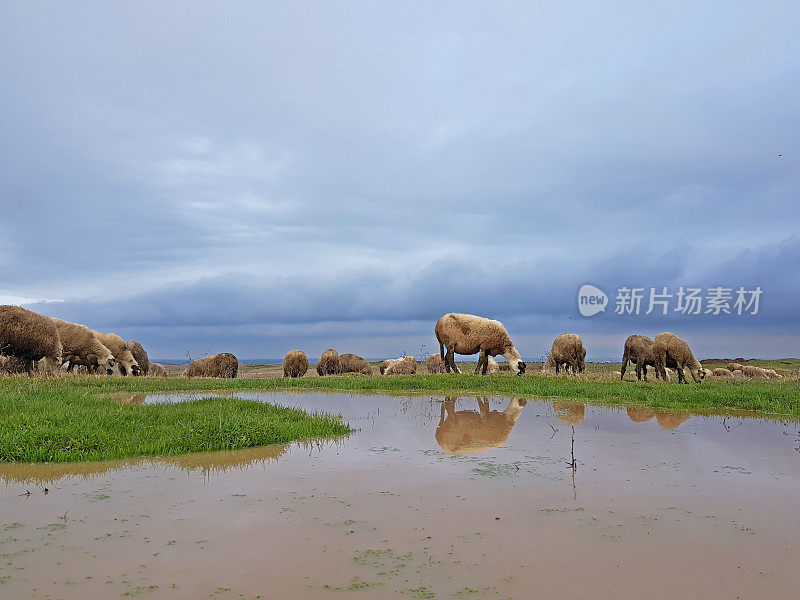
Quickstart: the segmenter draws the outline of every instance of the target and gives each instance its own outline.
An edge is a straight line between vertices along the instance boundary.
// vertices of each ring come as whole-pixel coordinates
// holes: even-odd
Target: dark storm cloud
[[[639,5],[581,8],[525,3],[501,6],[349,4],[347,12],[335,4],[173,5],[158,3],[122,6],[99,2],[79,5],[8,3],[0,23],[0,297],[105,329],[122,328],[129,337],[149,336],[161,354],[175,354],[194,342],[256,353],[276,352],[296,337],[313,348],[347,335],[379,353],[430,335],[431,322],[446,311],[459,310],[508,319],[521,334],[544,337],[580,327],[591,335],[621,335],[630,326],[705,328],[718,339],[745,331],[754,353],[771,347],[775,328],[800,334],[792,306],[797,296],[798,214],[794,205],[800,188],[800,123],[793,99],[800,90],[800,49],[795,42],[798,6]],[[576,322],[576,289],[590,281],[612,294],[619,286],[760,285],[764,290],[762,314],[750,319],[628,318],[607,314]]]

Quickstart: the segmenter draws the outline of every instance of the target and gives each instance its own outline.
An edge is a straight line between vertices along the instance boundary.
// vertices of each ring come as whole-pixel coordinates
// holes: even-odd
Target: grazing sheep
[[[346,353],[341,355],[340,354],[341,368],[341,373],[360,373],[366,375],[372,375],[372,369],[369,361],[360,356],[350,353]]]
[[[585,404],[573,402],[553,401],[553,407],[556,413],[556,417],[565,424],[572,426],[580,424],[585,419]]]
[[[2,305],[0,309],[0,354],[19,359],[23,365],[26,373],[32,373],[35,362],[43,359],[45,371],[48,372],[61,366],[62,352],[62,345],[55,325],[48,317],[17,306]]]
[[[439,319],[435,326],[435,333],[440,345],[440,354],[444,359],[446,371],[460,372],[454,360],[454,354],[470,355],[480,352],[475,372],[486,374],[488,366],[487,357],[499,355],[503,355],[513,371],[520,375],[524,375],[526,366],[501,322],[473,315],[457,313],[448,313]]]
[[[184,374],[188,377],[236,378],[239,364],[237,358],[232,353],[222,353],[194,360],[188,367]]]
[[[304,376],[308,370],[309,364],[307,356],[302,350],[292,350],[287,352],[283,360],[283,377],[296,378]]]
[[[385,371],[388,366],[396,359],[385,359],[379,366],[379,370],[381,375],[385,374]]]
[[[764,369],[755,366],[747,365],[743,365],[741,370],[748,378],[755,379],[765,379],[769,378]]]
[[[125,341],[125,346],[132,354],[139,368],[140,375],[147,375],[150,362],[147,353],[139,341]]]
[[[438,374],[445,373],[445,365],[441,355],[442,354],[436,353],[430,355],[426,361],[427,371],[430,374]]]
[[[332,349],[327,349],[322,354],[316,366],[317,373],[321,376],[341,374],[341,361],[337,352]]]
[[[477,399],[479,411],[455,411],[455,398],[447,397],[442,404],[440,420],[435,433],[435,438],[440,447],[449,454],[462,455],[471,452],[503,447],[507,440],[527,401],[523,399],[511,399],[507,408],[502,412],[490,410],[488,398]]]
[[[743,380],[747,379],[747,377],[740,368],[731,372],[734,378],[734,380]]]
[[[14,356],[4,356],[0,355],[0,373],[12,375],[17,374],[26,373],[28,369],[28,362],[20,359]]]
[[[732,363],[728,363],[727,368],[728,370],[733,371],[738,370],[742,370],[743,365],[737,362],[730,362]]]
[[[731,371],[725,368],[715,368],[712,372],[713,377],[728,378],[733,378],[733,375]]]
[[[573,374],[580,373],[584,371],[585,350],[582,345],[582,341],[579,335],[572,333],[564,333],[557,337],[553,342],[550,355],[546,364],[548,366],[554,366],[557,374],[564,363],[571,368]],[[564,369],[568,372],[568,368]]]
[[[406,356],[396,359],[391,359],[384,371],[384,375],[412,375],[416,373],[417,363],[413,356]]]
[[[107,347],[111,352],[121,375],[126,376],[129,372],[134,376],[139,375],[140,371],[139,366],[130,350],[126,346],[124,340],[116,334],[99,332],[94,331],[95,334],[101,343]]]
[[[62,343],[62,364],[69,363],[66,371],[71,372],[75,366],[84,366],[90,371],[100,370],[110,375],[115,364],[113,353],[100,341],[92,330],[85,326],[60,319],[51,317],[51,320],[55,325]]]
[[[623,378],[629,361],[636,365],[636,373],[637,381],[641,380],[643,373],[645,383],[647,380],[647,366],[655,367],[655,357],[653,353],[653,340],[646,336],[635,334],[628,337],[625,342],[622,363],[620,379]],[[659,377],[659,371],[656,369],[656,376]]]
[[[500,373],[500,368],[499,364],[496,360],[491,357],[487,357],[487,364],[486,373]]]
[[[165,367],[158,363],[154,363],[150,362],[148,367],[147,374],[148,377],[170,377]]]
[[[653,351],[656,362],[656,368],[660,373],[662,377],[666,382],[666,368],[670,360],[675,362],[679,383],[687,383],[684,372],[684,368],[688,367],[694,381],[699,384],[706,375],[706,371],[692,353],[687,343],[672,333],[668,332],[662,332],[657,335],[653,343]]]

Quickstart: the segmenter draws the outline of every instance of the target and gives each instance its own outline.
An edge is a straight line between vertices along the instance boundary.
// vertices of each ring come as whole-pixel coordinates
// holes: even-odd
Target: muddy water
[[[310,409],[340,412],[360,431],[336,443],[298,444],[191,456],[69,465],[0,465],[0,598],[352,598],[797,598],[800,594],[800,510],[800,444],[797,423],[592,407],[581,404],[492,399],[265,393],[236,395]],[[175,401],[183,396],[132,398],[139,402]]]

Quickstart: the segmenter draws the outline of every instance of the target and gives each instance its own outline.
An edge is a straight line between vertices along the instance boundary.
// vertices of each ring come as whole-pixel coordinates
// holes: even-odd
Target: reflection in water
[[[690,419],[691,415],[692,414],[679,412],[660,412],[656,414],[656,419],[659,425],[664,429],[677,429],[681,424]]]
[[[650,409],[638,407],[627,407],[627,413],[632,422],[641,423],[647,422],[656,416],[656,411]]]
[[[0,478],[8,483],[21,483],[35,485],[54,482],[63,478],[74,477],[82,479],[90,479],[107,472],[131,467],[151,465],[163,465],[189,471],[199,470],[206,477],[232,469],[242,470],[280,458],[287,450],[290,444],[277,444],[267,446],[228,451],[196,453],[178,456],[164,457],[152,457],[105,461],[69,463],[0,463]]]
[[[670,411],[656,411],[651,409],[639,407],[628,407],[627,413],[631,421],[638,423],[648,422],[655,417],[660,427],[664,429],[676,429],[691,417],[691,413]]]
[[[436,441],[443,450],[449,453],[458,455],[483,450],[502,447],[506,442],[512,429],[520,415],[526,399],[511,399],[507,408],[502,412],[490,410],[487,398],[477,398],[479,412],[471,411],[455,411],[456,398],[446,397],[441,407],[440,420],[435,433]]]
[[[585,415],[585,404],[574,402],[553,401],[553,407],[559,420],[565,424],[573,426],[583,422]]]

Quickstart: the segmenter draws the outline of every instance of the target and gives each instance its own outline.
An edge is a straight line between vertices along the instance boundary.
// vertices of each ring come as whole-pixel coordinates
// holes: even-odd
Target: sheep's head
[[[110,375],[115,364],[115,361],[111,352],[107,352],[98,356],[97,357],[97,366],[108,374]]]
[[[518,371],[517,374],[519,376],[524,375],[526,370],[526,363],[522,361],[520,361],[517,366]]]

